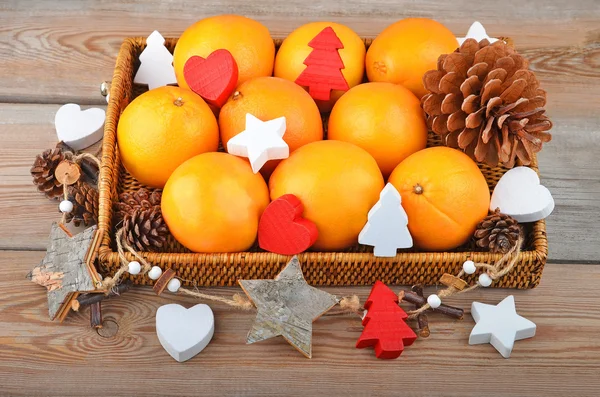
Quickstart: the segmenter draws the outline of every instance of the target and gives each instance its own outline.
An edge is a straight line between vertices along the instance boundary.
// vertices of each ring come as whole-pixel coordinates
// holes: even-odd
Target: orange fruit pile
[[[447,250],[463,244],[472,234],[476,224],[486,215],[490,197],[486,181],[475,163],[461,152],[443,147],[427,149],[427,129],[420,103],[424,90],[421,80],[425,72],[435,68],[438,56],[456,50],[457,40],[443,25],[429,19],[405,19],[389,26],[374,41],[367,52],[362,39],[348,27],[334,22],[313,22],[297,28],[283,41],[276,56],[274,43],[267,28],[257,21],[237,15],[222,15],[204,19],[190,26],[181,36],[174,51],[173,64],[179,87],[161,87],[140,95],[122,112],[117,131],[118,145],[123,165],[141,184],[162,189],[162,213],[171,233],[184,246],[195,252],[233,252],[248,250],[256,242],[259,219],[270,201],[287,194],[297,195],[304,208],[304,217],[316,224],[319,234],[313,250],[343,250],[357,243],[358,235],[367,222],[369,210],[377,203],[386,178],[399,190],[409,220],[408,226],[416,245],[424,250]],[[190,90],[183,75],[184,65],[191,56],[207,57],[218,49],[227,49],[236,61],[239,72],[237,85],[221,109],[211,109],[201,97]],[[225,149],[229,140],[246,129],[247,113],[265,122],[285,116],[286,128],[283,138],[291,152],[287,159],[268,161],[256,175],[246,158],[217,152],[220,144]],[[327,140],[324,141],[323,114],[329,112]],[[364,83],[365,68],[370,82]]]

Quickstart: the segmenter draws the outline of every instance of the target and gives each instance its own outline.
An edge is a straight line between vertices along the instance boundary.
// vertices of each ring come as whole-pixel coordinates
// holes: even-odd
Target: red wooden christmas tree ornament
[[[409,317],[398,304],[398,296],[383,283],[378,280],[374,285],[368,298],[365,304],[367,313],[362,322],[364,329],[356,344],[356,348],[362,348],[374,346],[376,357],[382,359],[393,359],[399,357],[405,346],[409,346],[417,339],[417,335],[413,331],[404,321]]]
[[[222,107],[235,89],[238,81],[238,69],[237,64],[231,53],[225,49],[220,49],[211,53],[206,59],[199,56],[193,56],[188,59],[184,66],[184,78],[190,89],[214,106]]]
[[[306,219],[302,218],[303,206],[300,200],[294,194],[287,194],[271,202],[264,211],[259,222],[258,231],[258,236],[259,246],[263,249],[275,253],[286,255],[294,255],[303,252],[312,246],[318,237],[318,233],[316,225],[312,222]]]
[[[314,99],[326,101],[330,99],[331,90],[336,90],[347,91],[349,87],[341,71],[345,67],[337,49],[344,48],[343,44],[331,27],[326,27],[307,44],[314,49],[303,62],[307,66],[295,81],[299,85],[309,87],[309,93]]]

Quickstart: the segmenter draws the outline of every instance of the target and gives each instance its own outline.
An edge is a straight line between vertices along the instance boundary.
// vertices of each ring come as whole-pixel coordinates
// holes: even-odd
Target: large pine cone
[[[546,92],[539,87],[539,83],[534,73],[528,69],[528,62],[511,47],[500,40],[492,44],[485,40],[478,42],[469,38],[453,53],[440,56],[437,63],[437,70],[427,72],[423,78],[424,86],[431,92],[422,98],[422,105],[426,114],[428,125],[435,133],[443,136],[444,143],[449,147],[460,148],[472,158],[493,167],[499,163],[510,168],[514,167],[517,158],[525,165],[530,164],[535,153],[541,150],[543,142],[551,141],[551,135],[547,132],[553,125],[545,114]]]
[[[69,199],[73,204],[73,211],[67,215],[66,220],[68,222],[72,221],[75,226],[79,226],[82,222],[86,227],[97,223],[98,219],[99,201],[99,194],[97,189],[86,183],[79,180],[77,183],[68,187]]]
[[[481,221],[477,226],[474,235],[476,245],[481,248],[487,248],[490,252],[506,254],[517,242],[521,234],[521,229],[518,223],[515,219],[508,215],[500,213],[498,208],[496,210]]]
[[[124,192],[119,195],[119,201],[115,203],[115,212],[117,221],[121,221],[128,215],[132,214],[134,211],[142,209],[148,209],[156,206],[160,206],[162,193],[158,190],[154,190],[150,191],[145,188],[141,188],[134,192]]]
[[[163,219],[160,207],[154,205],[152,208],[135,210],[130,214],[126,215],[123,220],[123,230],[127,243],[137,251],[160,251],[165,245],[169,231],[167,226]]]
[[[37,155],[30,171],[33,178],[33,182],[37,187],[38,191],[42,192],[50,199],[62,198],[63,194],[63,189],[62,185],[55,177],[55,171],[58,164],[66,158],[66,154],[58,146],[53,149],[48,149],[42,153]]]

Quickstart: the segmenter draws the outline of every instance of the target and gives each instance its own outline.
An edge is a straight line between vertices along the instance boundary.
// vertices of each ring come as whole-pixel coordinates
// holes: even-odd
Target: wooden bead
[[[479,276],[479,284],[483,287],[488,287],[492,284],[493,280],[491,278],[487,273],[484,273]]]
[[[70,213],[72,212],[74,207],[72,202],[68,200],[64,200],[60,202],[59,206],[59,210],[63,213]]]
[[[178,292],[178,291],[181,286],[181,282],[179,279],[175,278],[174,278],[170,280],[167,285],[167,289],[171,292],[174,293]]]
[[[148,273],[148,277],[153,280],[157,280],[162,274],[162,270],[161,268],[157,266],[153,266],[149,272]]]
[[[431,307],[431,308],[435,309],[439,308],[442,302],[439,296],[435,294],[433,294],[429,296],[428,295],[427,302]]]
[[[468,260],[463,263],[463,270],[466,274],[470,275],[475,273],[476,269],[475,263],[473,261],[469,260]]]
[[[132,275],[138,275],[141,271],[141,264],[137,261],[130,261],[128,265],[128,273]]]

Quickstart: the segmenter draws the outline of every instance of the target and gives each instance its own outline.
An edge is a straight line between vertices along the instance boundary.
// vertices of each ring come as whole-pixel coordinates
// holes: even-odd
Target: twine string
[[[517,263],[521,246],[523,242],[523,238],[520,236],[514,246],[493,265],[485,263],[475,263],[475,267],[485,269],[488,274],[493,281],[501,278],[510,272]],[[478,282],[473,285],[462,290],[456,289],[455,287],[451,286],[441,291],[437,294],[441,299],[455,295],[461,294],[472,291],[481,287],[481,284]],[[415,319],[420,314],[431,308],[431,306],[427,303],[418,309],[408,312],[409,316],[409,319]],[[464,270],[461,270],[456,277],[461,278],[465,275]],[[505,267],[504,265],[508,261]]]
[[[73,155],[73,156],[72,160],[77,163],[84,159],[88,159],[94,162],[98,167],[100,169],[102,164],[100,160],[97,157],[90,153],[89,153],[84,152],[77,155]]]

